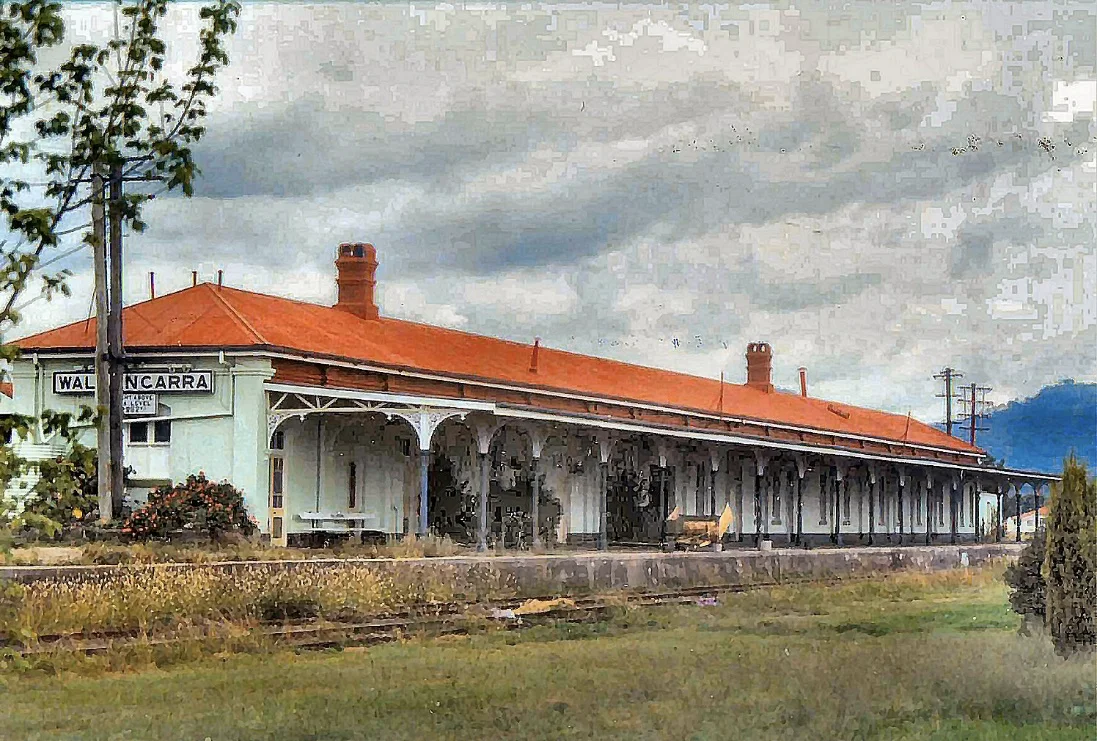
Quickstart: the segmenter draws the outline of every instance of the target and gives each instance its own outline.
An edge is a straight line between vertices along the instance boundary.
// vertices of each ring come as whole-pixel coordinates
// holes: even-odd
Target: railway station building
[[[774,388],[771,345],[759,341],[745,347],[746,384],[735,384],[609,360],[384,317],[374,299],[377,252],[367,243],[345,243],[336,253],[337,303],[329,307],[207,283],[128,306],[123,311],[126,375],[125,463],[133,469],[128,494],[138,502],[150,489],[199,472],[242,489],[250,512],[275,545],[332,534],[445,534],[474,543],[658,544],[680,523],[725,517],[724,542],[790,544],[950,543],[974,540],[989,529],[980,521],[980,496],[1008,497],[1025,485],[1042,488],[1053,476],[987,467],[985,452],[916,419],[839,403]],[[95,320],[75,323],[18,340],[23,356],[11,366],[11,397],[0,399],[0,412],[75,411],[94,402]],[[58,455],[62,442],[39,434],[15,446],[28,459]],[[95,429],[88,428],[81,442],[95,446]]]

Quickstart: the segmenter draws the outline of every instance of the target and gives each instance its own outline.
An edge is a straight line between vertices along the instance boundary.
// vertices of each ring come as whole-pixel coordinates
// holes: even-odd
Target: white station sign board
[[[122,410],[124,416],[153,417],[157,415],[158,407],[158,400],[156,394],[148,394],[144,393],[134,394],[127,393],[122,395]]]
[[[132,371],[124,373],[123,394],[140,394],[151,395],[167,393],[204,394],[213,393],[213,370],[201,370],[197,371]],[[96,388],[94,371],[56,371],[53,375],[53,391],[57,394],[93,394]]]

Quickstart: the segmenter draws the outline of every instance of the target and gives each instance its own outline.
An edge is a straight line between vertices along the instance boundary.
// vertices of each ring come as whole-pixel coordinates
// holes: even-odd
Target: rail
[[[488,620],[508,629],[519,629],[548,622],[581,622],[608,610],[624,607],[650,607],[690,603],[702,598],[778,587],[810,584],[820,586],[891,578],[895,574],[866,574],[823,579],[809,578],[761,582],[751,584],[693,587],[660,592],[622,592],[565,599],[547,597],[540,600],[562,601],[566,604],[529,614],[513,614],[514,610],[532,601],[527,598],[475,603],[420,604],[400,612],[384,614],[368,620],[349,622],[315,620],[307,622],[213,623],[207,626],[212,631],[195,635],[150,635],[141,631],[115,631],[43,636],[27,641],[0,638],[0,650],[27,656],[63,651],[93,655],[131,646],[168,646],[214,639],[217,629],[244,629],[250,634],[269,639],[288,647],[314,649],[342,646],[369,645],[394,641],[409,635],[437,636],[468,633],[471,626]]]

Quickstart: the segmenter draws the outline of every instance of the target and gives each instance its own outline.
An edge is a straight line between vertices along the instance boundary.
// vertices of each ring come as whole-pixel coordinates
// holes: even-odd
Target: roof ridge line
[[[266,338],[234,307],[220,295],[220,291],[211,284],[207,283],[203,283],[214,296],[219,303],[229,312],[231,316],[253,335],[254,338],[261,344],[267,345],[270,344]]]

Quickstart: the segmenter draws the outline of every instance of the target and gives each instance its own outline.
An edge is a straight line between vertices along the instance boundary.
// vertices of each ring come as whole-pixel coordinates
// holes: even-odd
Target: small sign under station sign
[[[181,393],[204,394],[213,392],[213,370],[200,370],[198,371],[130,371],[125,374],[123,385],[124,394],[135,394],[154,395],[160,393]],[[56,371],[53,375],[53,391],[57,394],[92,394],[96,389],[94,371]]]
[[[124,416],[129,416],[152,417],[157,415],[158,407],[158,400],[156,394],[149,394],[143,393],[135,394],[125,393],[122,398],[122,410]]]

